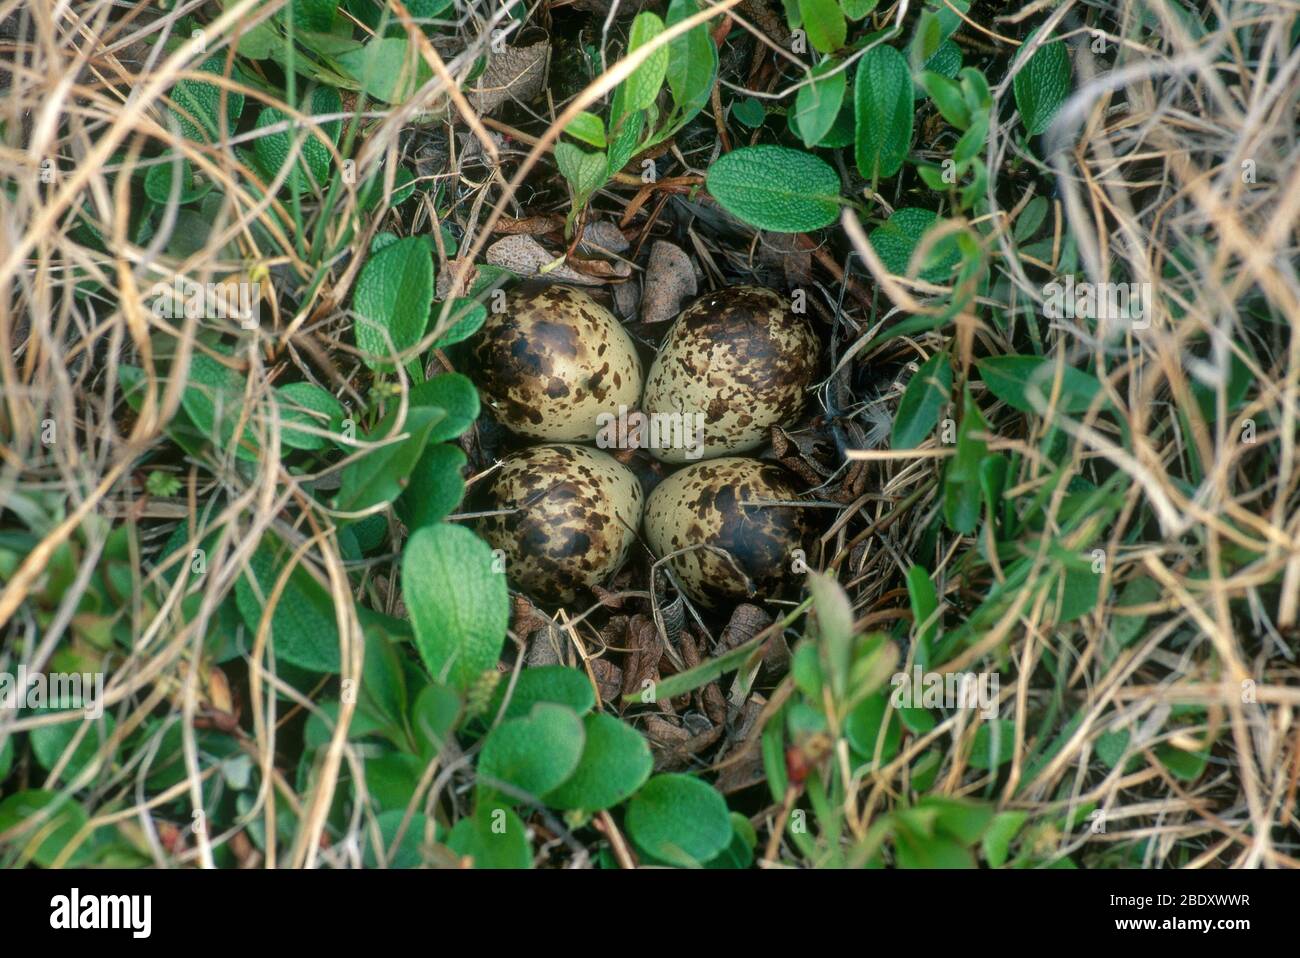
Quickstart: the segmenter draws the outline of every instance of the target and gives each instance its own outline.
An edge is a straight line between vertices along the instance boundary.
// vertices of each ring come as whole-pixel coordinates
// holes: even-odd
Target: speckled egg
[[[645,414],[698,414],[703,433],[702,450],[681,445],[648,450],[665,463],[715,457],[755,449],[766,441],[771,425],[790,425],[803,411],[807,390],[816,372],[819,352],[817,339],[807,319],[795,313],[789,300],[776,292],[760,287],[740,286],[705,295],[686,308],[673,323],[650,369],[641,408]]]
[[[643,385],[643,369],[633,341],[615,317],[587,294],[570,286],[553,285],[539,288],[517,290],[506,297],[502,311],[492,311],[472,344],[472,356],[481,397],[499,420],[519,435],[554,441],[590,441],[598,432],[597,417],[604,412],[617,416],[621,405],[635,410]]]
[[[669,476],[653,490],[646,505],[645,528],[648,544],[659,559],[686,547],[711,546],[726,551],[734,562],[710,548],[693,548],[668,560],[682,588],[699,603],[710,607],[719,599],[739,600],[749,596],[746,576],[754,586],[753,595],[766,596],[776,593],[793,574],[796,548],[807,550],[812,527],[809,509],[795,506],[745,505],[758,500],[791,501],[798,494],[792,477],[780,466],[750,458],[727,457],[695,463]]]
[[[510,509],[514,512],[479,519],[479,532],[491,546],[504,552],[506,573],[513,586],[545,602],[571,602],[580,589],[604,582],[621,565],[635,541],[643,511],[644,495],[637,476],[607,453],[577,445],[549,444],[527,448],[506,458],[486,492],[484,510]]]

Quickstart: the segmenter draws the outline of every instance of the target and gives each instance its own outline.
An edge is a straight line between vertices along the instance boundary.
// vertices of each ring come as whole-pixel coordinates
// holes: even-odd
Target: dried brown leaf
[[[676,245],[661,240],[654,242],[646,272],[641,310],[641,320],[648,324],[666,321],[676,317],[684,300],[697,294],[698,288],[694,267],[689,257]]]

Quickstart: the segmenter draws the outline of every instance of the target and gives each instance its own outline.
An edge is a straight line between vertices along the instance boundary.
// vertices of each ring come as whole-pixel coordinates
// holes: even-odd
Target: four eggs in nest
[[[666,559],[682,589],[702,605],[779,590],[799,548],[807,548],[813,530],[807,509],[769,502],[791,502],[798,492],[792,479],[781,466],[740,455],[764,444],[773,425],[789,425],[800,416],[817,369],[820,345],[809,323],[778,292],[742,285],[700,297],[677,316],[646,373],[633,339],[613,315],[579,288],[553,285],[513,291],[487,320],[470,347],[480,394],[497,419],[518,435],[541,442],[506,457],[484,492],[486,517],[479,520],[479,533],[504,555],[513,585],[544,601],[568,602],[581,590],[606,581],[627,558],[643,520],[647,544],[657,557]],[[658,484],[647,499],[634,472],[591,442],[607,447],[639,444],[665,464],[687,463]]]

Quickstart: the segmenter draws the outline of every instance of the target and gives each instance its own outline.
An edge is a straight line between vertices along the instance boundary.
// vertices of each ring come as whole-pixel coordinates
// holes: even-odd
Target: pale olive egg
[[[642,394],[643,370],[634,342],[614,316],[584,292],[573,287],[556,285],[517,291],[506,296],[501,311],[491,310],[471,349],[482,399],[502,423],[519,435],[553,441],[588,441],[596,438],[601,413],[618,416],[621,405],[634,410]]]
[[[643,511],[644,495],[639,481],[629,469],[604,452],[577,445],[545,443],[507,456],[486,492],[484,510],[513,510],[506,514],[485,517],[478,522],[480,535],[494,548],[504,553],[506,575],[515,587],[544,601],[568,602],[574,599],[579,589],[605,582],[621,565],[635,541]]]
[[[648,417],[677,414],[689,417],[684,424],[698,426],[704,435],[699,446],[684,442],[649,444],[649,451],[662,461],[675,463],[751,450],[765,443],[772,425],[789,425],[803,412],[807,389],[817,372],[818,340],[806,318],[795,313],[789,300],[776,292],[760,287],[740,286],[705,295],[686,308],[673,323],[649,371],[641,409]]]
[[[802,557],[795,550],[807,549],[813,525],[807,507],[763,505],[762,500],[791,501],[798,494],[792,477],[779,465],[745,457],[726,457],[693,464],[669,476],[652,491],[646,505],[645,528],[648,544],[658,559],[689,547],[696,547],[667,560],[683,589],[696,601],[710,607],[718,598],[741,599],[749,596],[747,577],[758,597],[779,592]]]

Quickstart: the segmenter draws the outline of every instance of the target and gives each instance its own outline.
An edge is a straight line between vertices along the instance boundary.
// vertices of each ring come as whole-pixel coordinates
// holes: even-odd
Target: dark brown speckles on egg
[[[819,346],[808,320],[794,313],[790,301],[776,292],[758,287],[733,287],[697,299],[676,319],[648,373],[642,408],[645,413],[701,413],[704,417],[704,458],[757,449],[767,438],[770,425],[790,425],[803,412],[806,390],[816,375]],[[654,449],[652,454],[666,462],[687,461],[687,449]]]
[[[733,561],[708,548],[694,548],[668,561],[680,583],[692,598],[708,607],[721,598],[736,600],[748,597],[746,576],[754,587],[754,595],[770,595],[780,590],[791,573],[795,549],[808,549],[813,524],[808,509],[793,506],[743,505],[758,500],[793,500],[797,491],[791,477],[779,466],[744,457],[726,457],[689,466],[668,477],[653,490],[646,505],[645,525],[647,541],[658,558],[690,546],[710,546],[724,550]]]
[[[633,473],[606,453],[576,445],[551,444],[532,447],[508,457],[488,488],[486,509],[514,509],[510,514],[486,517],[478,522],[478,531],[494,549],[502,549],[506,557],[506,573],[513,586],[545,602],[570,602],[579,590],[605,581],[623,562],[634,542],[643,511],[643,492]]]
[[[520,435],[549,440],[593,440],[598,432],[597,416],[607,412],[617,416],[620,405],[634,410],[639,402],[643,378],[642,366],[632,339],[612,315],[581,290],[555,285],[508,294],[502,312],[491,312],[471,346],[476,379],[483,400],[499,420]]]

